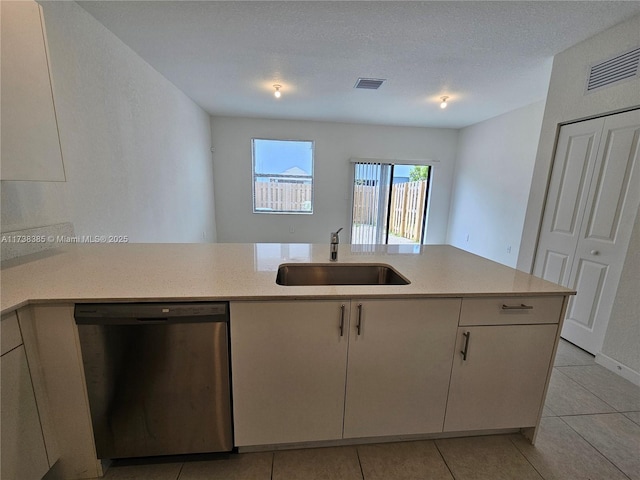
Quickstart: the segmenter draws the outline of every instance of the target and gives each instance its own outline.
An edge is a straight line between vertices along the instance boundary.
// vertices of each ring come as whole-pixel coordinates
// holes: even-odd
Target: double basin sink
[[[351,264],[345,263],[323,264],[301,263],[280,264],[276,278],[276,283],[285,286],[319,286],[342,285],[406,285],[411,282],[391,266],[384,264]]]

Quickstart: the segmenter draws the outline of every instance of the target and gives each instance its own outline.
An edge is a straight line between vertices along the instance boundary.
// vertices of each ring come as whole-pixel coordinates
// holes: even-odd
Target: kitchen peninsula
[[[102,462],[96,458],[77,330],[72,313],[75,303],[230,301],[230,335],[233,402],[234,444],[240,451],[502,432],[520,430],[534,442],[563,318],[571,290],[445,245],[406,245],[374,246],[340,245],[339,264],[388,264],[411,282],[406,285],[343,285],[281,286],[274,281],[280,263],[329,263],[329,245],[303,244],[130,244],[126,245],[69,245],[5,263],[2,270],[3,339],[8,326],[21,332],[40,421],[40,443],[45,443],[44,469],[55,465],[64,479],[98,477],[103,471]]]

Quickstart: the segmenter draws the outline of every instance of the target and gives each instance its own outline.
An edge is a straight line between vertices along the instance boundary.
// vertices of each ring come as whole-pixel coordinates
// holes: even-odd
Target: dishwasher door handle
[[[137,321],[143,323],[149,323],[153,322],[160,323],[165,323],[169,321],[169,318],[165,317],[160,318],[156,317],[143,317],[141,318],[136,318]]]

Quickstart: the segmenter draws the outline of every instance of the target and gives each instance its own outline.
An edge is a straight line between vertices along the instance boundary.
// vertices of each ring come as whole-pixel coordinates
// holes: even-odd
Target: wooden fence
[[[389,233],[398,236],[419,242],[425,207],[427,180],[411,182],[393,184],[390,206],[389,227]],[[387,192],[378,192],[377,187],[357,184],[354,188],[353,223],[373,226],[377,226],[378,218],[378,195],[382,194],[387,199]]]
[[[389,233],[398,236],[419,242],[425,206],[427,180],[411,182],[393,184],[390,207]],[[255,198],[255,209],[262,211],[297,212],[311,212],[312,186],[309,184],[278,182],[255,182],[254,192]],[[379,195],[388,196],[386,191],[380,192],[375,186],[355,185],[353,203],[353,220],[354,224],[377,226],[378,216]]]
[[[410,240],[420,242],[420,238],[425,207],[427,180],[418,181],[394,184],[392,190],[391,202],[390,207],[391,211],[389,223],[389,232],[394,235],[410,239]]]
[[[311,212],[312,188],[311,184],[280,182],[255,182],[254,190],[255,202],[255,210],[266,211],[293,212]]]
[[[375,226],[377,223],[379,198],[380,192],[376,187],[364,185],[354,185],[353,210],[353,223]],[[386,191],[382,193],[386,196]]]

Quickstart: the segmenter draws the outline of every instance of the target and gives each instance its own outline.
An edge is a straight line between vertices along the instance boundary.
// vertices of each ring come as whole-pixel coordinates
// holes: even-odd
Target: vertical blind
[[[388,164],[372,162],[359,162],[354,164],[353,202],[351,244],[379,244],[386,243],[386,228],[389,192],[392,165]]]

